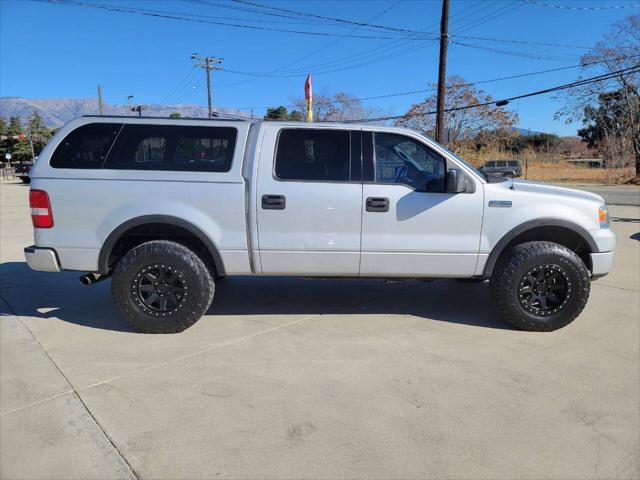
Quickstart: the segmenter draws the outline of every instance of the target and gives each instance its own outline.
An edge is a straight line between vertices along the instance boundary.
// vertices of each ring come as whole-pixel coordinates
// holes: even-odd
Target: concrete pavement
[[[331,281],[270,278],[230,278],[219,284],[210,313],[189,330],[177,335],[146,335],[133,332],[117,316],[109,298],[109,282],[83,288],[74,273],[49,274],[30,271],[23,262],[22,247],[32,243],[25,186],[1,183],[0,292],[5,301],[0,319],[0,478],[582,478],[636,478],[640,477],[640,208],[611,207],[619,243],[612,274],[592,284],[592,295],[584,313],[571,325],[557,332],[544,334],[515,331],[499,320],[489,299],[486,284],[464,284],[450,281],[394,283],[361,280]]]
[[[640,206],[640,186],[634,185],[603,185],[581,184],[564,183],[557,185],[588,191],[602,196],[608,205]]]

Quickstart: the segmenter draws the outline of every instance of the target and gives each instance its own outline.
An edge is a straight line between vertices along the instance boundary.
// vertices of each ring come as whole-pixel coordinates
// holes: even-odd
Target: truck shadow
[[[215,298],[203,322],[214,321],[216,316],[279,315],[297,314],[310,315],[336,314],[343,315],[389,315],[389,322],[395,321],[392,315],[417,317],[430,321],[441,321],[478,327],[501,329],[513,329],[510,325],[500,319],[490,300],[487,283],[463,283],[445,280],[430,282],[411,281],[388,283],[382,280],[368,280],[364,279],[336,280],[306,279],[283,277],[231,277],[217,283]],[[31,271],[24,262],[0,263],[0,292],[10,308],[0,313],[63,321],[91,328],[125,332],[136,332],[117,313],[111,301],[109,280],[87,287],[80,285],[77,272],[65,272],[54,274]]]

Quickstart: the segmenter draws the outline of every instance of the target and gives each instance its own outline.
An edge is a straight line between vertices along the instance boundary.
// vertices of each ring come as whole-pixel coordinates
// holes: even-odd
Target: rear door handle
[[[382,197],[368,197],[366,200],[366,211],[371,212],[389,212],[389,199]]]
[[[286,197],[283,195],[274,195],[268,194],[262,196],[262,200],[261,204],[263,209],[272,210],[284,210],[286,206]]]

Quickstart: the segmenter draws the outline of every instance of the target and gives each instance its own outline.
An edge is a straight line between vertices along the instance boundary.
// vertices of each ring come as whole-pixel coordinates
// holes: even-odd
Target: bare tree
[[[500,132],[509,131],[516,123],[518,118],[516,113],[493,105],[480,105],[493,101],[491,96],[469,84],[460,75],[447,78],[445,110],[477,105],[477,107],[445,112],[445,136],[448,144],[452,145],[476,136],[481,132]],[[405,117],[396,121],[396,125],[411,128],[425,134],[433,136],[435,128],[435,115],[428,113],[436,110],[437,97],[435,94],[427,98],[423,102],[412,105]]]
[[[322,89],[319,94],[314,94],[313,101],[313,112],[315,121],[329,121],[338,122],[346,120],[368,119],[384,115],[383,111],[374,107],[365,107],[360,100],[353,95],[343,92],[339,92],[333,95],[329,93],[327,89]],[[306,104],[304,98],[294,98],[293,102],[296,108],[302,111],[306,111]]]
[[[556,118],[564,118],[567,123],[579,121],[585,125],[580,134],[590,146],[598,149],[610,166],[621,166],[635,162],[636,175],[640,175],[640,74],[636,72],[617,75],[613,78],[570,89],[564,95],[565,104],[556,114]],[[613,24],[609,33],[594,48],[581,58],[583,74],[599,69],[609,73],[633,67],[640,63],[640,15],[631,15]]]

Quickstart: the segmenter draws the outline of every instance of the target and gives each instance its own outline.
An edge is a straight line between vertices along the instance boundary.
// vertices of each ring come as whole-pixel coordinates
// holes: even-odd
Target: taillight
[[[52,228],[54,224],[51,206],[50,204],[49,197],[46,191],[35,189],[31,189],[29,195],[29,199],[31,211],[31,215],[33,226],[36,228]]]

